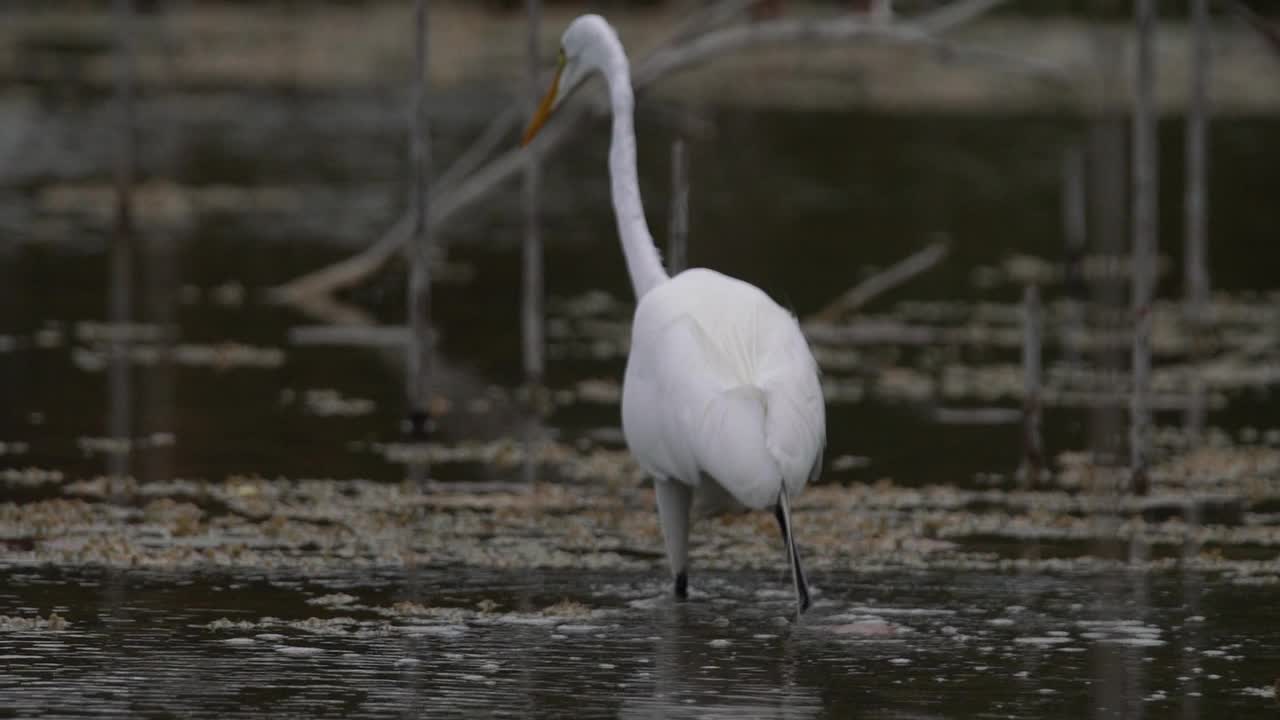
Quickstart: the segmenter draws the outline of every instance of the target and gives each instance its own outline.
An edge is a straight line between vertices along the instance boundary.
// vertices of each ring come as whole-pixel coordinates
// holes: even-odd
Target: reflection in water
[[[109,340],[108,401],[106,437],[119,444],[116,451],[107,453],[107,475],[122,481],[129,476],[132,463],[133,406],[130,352],[130,323],[133,316],[133,285],[136,229],[133,220],[133,194],[137,160],[135,136],[135,86],[133,55],[133,0],[115,0],[113,21],[115,36],[115,108],[117,115],[115,138],[117,149],[115,157],[115,214],[109,249],[108,307],[110,324],[114,329]],[[112,570],[106,575],[104,591],[105,621],[109,623],[109,633],[116,643],[123,643],[125,630],[132,619],[125,607],[128,601],[124,571]],[[123,655],[120,670],[129,670],[130,655]],[[118,505],[124,505],[123,488],[120,496],[108,499]],[[159,678],[163,688],[165,678]]]
[[[797,641],[784,627],[780,653],[757,654],[746,648],[734,651],[733,641],[725,639],[706,640],[707,628],[698,626],[703,619],[686,612],[678,605],[668,611],[654,614],[655,634],[652,638],[652,669],[647,663],[627,680],[627,686],[652,689],[648,694],[627,693],[619,714],[623,718],[735,718],[796,719],[817,717],[824,707],[816,688],[797,686],[795,679],[801,661],[796,652]],[[731,617],[733,610],[722,608]]]
[[[136,170],[136,150],[134,134],[134,86],[132,48],[132,0],[115,0],[114,27],[116,35],[115,65],[116,77],[116,97],[115,216],[110,245],[108,316],[115,329],[110,346],[107,437],[126,443],[131,435],[132,400],[127,326],[132,316],[132,298],[135,231],[133,221],[133,187]],[[128,475],[128,452],[108,452],[108,473],[117,477]]]

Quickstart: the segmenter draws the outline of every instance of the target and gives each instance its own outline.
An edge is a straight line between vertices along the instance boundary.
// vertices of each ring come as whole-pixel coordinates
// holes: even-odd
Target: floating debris
[[[1277,699],[1280,695],[1276,695],[1280,686],[1280,681],[1277,681],[1276,685],[1271,687],[1248,687],[1244,688],[1240,691],[1243,695],[1264,698]]]
[[[1029,645],[1047,647],[1071,643],[1072,639],[1068,637],[1056,636],[1029,636],[1013,638],[1015,643]]]
[[[322,417],[357,417],[370,414],[376,409],[376,405],[372,400],[364,398],[352,398],[344,397],[337,389],[308,389],[303,392],[303,403],[309,413]]]
[[[83,343],[96,344],[129,343],[155,343],[163,337],[163,330],[160,325],[143,323],[110,323],[87,321],[75,323],[74,333],[77,340]]]
[[[822,631],[837,636],[871,639],[881,639],[897,637],[902,628],[894,624],[879,618],[867,618],[852,622],[826,625],[822,626]]]
[[[282,645],[274,648],[274,651],[286,655],[301,657],[313,656],[322,654],[326,651],[320,648],[297,646]]]
[[[124,356],[131,365],[149,367],[165,361],[188,367],[205,367],[220,371],[242,368],[271,369],[283,366],[286,356],[281,348],[251,346],[232,341],[217,344],[199,344],[187,343],[170,346],[155,344],[130,344],[123,346]],[[103,344],[91,348],[78,347],[73,350],[72,360],[76,367],[87,372],[103,372],[108,365],[111,357],[111,349]]]
[[[306,604],[329,607],[337,607],[349,605],[357,601],[357,597],[344,593],[335,593],[307,599]]]
[[[36,618],[15,617],[0,615],[0,632],[20,632],[61,631],[70,627],[71,623],[57,613],[53,612],[46,618],[34,617]]]
[[[556,631],[561,634],[566,635],[584,635],[596,633],[607,629],[606,627],[597,625],[581,624],[561,624],[556,626]]]
[[[245,296],[245,289],[242,284],[232,281],[216,286],[210,290],[210,297],[215,304],[221,305],[227,307],[239,307],[244,304]]]
[[[49,484],[59,484],[63,482],[64,476],[62,471],[32,467],[20,469],[8,468],[0,470],[0,481],[10,486],[29,487],[36,487]]]
[[[598,612],[581,603],[566,599],[545,608],[541,611],[543,615],[559,618],[578,618],[593,617],[598,615]]]

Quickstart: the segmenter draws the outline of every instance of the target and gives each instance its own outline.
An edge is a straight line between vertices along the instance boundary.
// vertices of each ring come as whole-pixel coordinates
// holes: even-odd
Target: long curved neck
[[[612,136],[609,161],[614,209],[620,238],[629,274],[638,301],[647,292],[668,279],[645,218],[638,182],[633,114],[634,101],[628,62],[620,47],[614,45],[602,70],[607,81],[612,109]]]

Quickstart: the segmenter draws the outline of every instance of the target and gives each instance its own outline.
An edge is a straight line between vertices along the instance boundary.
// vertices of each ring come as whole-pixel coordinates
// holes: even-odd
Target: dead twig
[[[807,323],[834,323],[842,316],[859,308],[874,298],[899,286],[915,276],[933,267],[945,258],[949,250],[946,242],[936,242],[869,278],[847,291],[808,318]]]

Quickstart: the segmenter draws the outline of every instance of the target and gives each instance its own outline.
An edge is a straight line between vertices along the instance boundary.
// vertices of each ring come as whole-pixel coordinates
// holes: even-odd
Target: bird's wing
[[[794,319],[779,308],[765,334],[767,347],[757,380],[766,397],[767,416],[765,430],[767,449],[778,465],[786,481],[788,490],[794,496],[798,495],[806,483],[815,479],[820,472],[826,437],[825,428],[825,405],[818,367],[800,328]]]
[[[701,472],[711,476],[745,506],[759,508],[776,503],[780,480],[797,496],[811,476],[825,441],[825,409],[816,364],[795,319],[755,287],[710,271],[689,270],[643,298],[636,310],[623,399],[623,429],[634,457],[648,472],[697,486]]]

